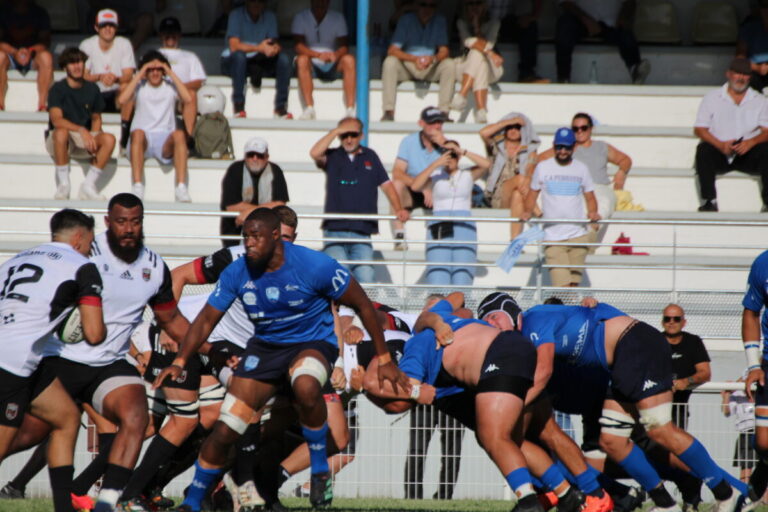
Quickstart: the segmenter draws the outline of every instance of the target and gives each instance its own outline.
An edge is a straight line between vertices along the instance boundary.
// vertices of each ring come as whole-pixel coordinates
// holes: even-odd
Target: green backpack
[[[193,135],[195,149],[199,158],[218,159],[234,159],[234,154],[231,130],[228,122],[225,116],[220,112],[214,112],[201,115],[198,119],[196,123]]]

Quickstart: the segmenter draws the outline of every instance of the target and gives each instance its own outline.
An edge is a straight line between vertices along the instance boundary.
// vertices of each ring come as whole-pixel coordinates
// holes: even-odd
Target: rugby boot
[[[543,512],[543,508],[536,494],[532,494],[524,497],[518,500],[515,506],[513,507],[512,512]]]
[[[608,493],[603,490],[602,492],[602,496],[597,496],[587,495],[585,505],[582,512],[610,512],[614,510],[614,504],[612,499]]]
[[[556,507],[557,512],[577,512],[581,510],[585,503],[585,497],[583,493],[574,487],[572,485],[562,497],[558,497],[557,508]],[[602,512],[596,509],[585,509],[586,512]]]
[[[735,488],[731,486],[732,493],[730,497],[722,500],[717,500],[714,508],[712,512],[735,512],[739,503],[741,499],[741,493]]]
[[[72,506],[76,511],[91,510],[94,508],[95,504],[93,500],[90,496],[86,495],[82,496],[78,496],[71,492],[71,502]]]
[[[550,491],[546,493],[540,493],[537,495],[540,503],[545,511],[549,510],[557,505],[559,500],[555,493]]]
[[[155,509],[160,510],[165,510],[170,508],[174,506],[174,501],[162,495],[162,489],[156,488],[150,491],[145,500]]]
[[[310,486],[310,504],[315,508],[322,508],[330,506],[333,498],[333,491],[332,480],[330,472],[325,472],[311,475]]]
[[[16,489],[9,481],[0,491],[0,499],[25,499],[25,494],[23,490]]]
[[[636,509],[641,507],[647,498],[646,492],[640,488],[636,487],[632,487],[628,493],[621,497],[611,496],[614,503],[614,511],[619,512],[632,512]]]

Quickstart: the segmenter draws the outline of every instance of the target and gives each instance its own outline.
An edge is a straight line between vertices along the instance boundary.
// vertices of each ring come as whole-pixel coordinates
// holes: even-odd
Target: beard
[[[128,263],[135,262],[144,246],[144,236],[143,229],[139,231],[135,237],[136,243],[135,247],[122,247],[119,242],[119,240],[109,228],[106,232],[107,241],[111,251],[117,258]]]

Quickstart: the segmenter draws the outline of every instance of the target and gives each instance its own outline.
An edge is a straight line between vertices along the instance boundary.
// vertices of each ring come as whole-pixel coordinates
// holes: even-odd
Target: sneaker
[[[238,487],[233,479],[230,471],[224,474],[222,478],[222,482],[227,490],[230,494],[232,498],[233,502],[233,512],[238,512],[240,509],[240,505],[238,493]]]
[[[642,507],[642,506],[645,501],[647,496],[643,489],[636,487],[632,487],[628,493],[620,497],[612,497],[614,504],[614,512],[631,512],[638,508]]]
[[[55,200],[69,200],[71,187],[69,183],[58,184],[54,197]]]
[[[295,497],[303,498],[307,498],[310,494],[309,489],[307,484],[310,482],[306,482],[305,484],[297,485],[293,493]]]
[[[518,500],[515,506],[513,507],[512,512],[542,512],[543,510],[542,506],[539,501],[536,495],[532,494]]]
[[[188,203],[192,201],[190,196],[186,184],[181,183],[176,186],[175,191],[175,198],[176,202],[181,202]]]
[[[387,110],[386,112],[385,110],[380,120],[383,122],[387,122],[394,121],[394,111],[392,110]]]
[[[9,481],[0,491],[0,499],[25,499],[25,494],[24,490],[20,490],[15,488]]]
[[[310,486],[310,503],[313,508],[324,508],[330,506],[333,498],[333,484],[330,472],[325,472],[311,475]],[[726,511],[716,511],[719,512],[728,512]]]
[[[302,113],[300,117],[298,118],[301,120],[315,120],[316,118],[316,114],[315,110],[313,106],[308,106]]]
[[[102,201],[106,199],[104,195],[100,194],[93,184],[86,181],[81,184],[79,189],[78,196],[79,200],[100,200]]]
[[[347,107],[345,111],[345,117],[356,117],[356,111],[355,107]]]
[[[717,202],[718,201],[709,199],[704,201],[704,202],[698,209],[699,212],[719,212]]]
[[[395,237],[396,241],[394,245],[394,250],[397,251],[407,251],[408,247],[407,243],[404,238],[404,233],[396,233],[394,239]]]
[[[551,492],[541,493],[537,495],[540,503],[545,511],[551,509],[557,505],[559,500],[556,494],[550,491]]]
[[[143,183],[137,182],[132,185],[132,193],[139,198],[143,200],[144,196],[145,187]]]
[[[274,118],[277,119],[283,119],[288,120],[293,119],[293,115],[284,108],[277,110],[274,111]]]
[[[749,490],[747,495],[742,495],[740,498],[740,502],[737,508],[738,512],[752,512],[755,508],[761,504],[760,499],[756,494],[752,487],[750,485]]]
[[[632,67],[631,72],[632,83],[638,85],[644,84],[646,79],[650,72],[651,68],[650,62],[646,59],[642,59],[639,63]]]
[[[488,120],[487,114],[487,110],[485,109],[477,109],[475,112],[475,122],[478,123],[483,124],[487,124]]]
[[[732,493],[730,497],[726,499],[722,500],[717,500],[715,506],[712,510],[714,512],[734,512],[741,498],[741,494],[735,487],[731,486]]]
[[[459,94],[454,94],[453,98],[450,106],[451,110],[462,111],[466,108],[467,104],[467,98]]]
[[[86,495],[82,496],[78,496],[71,492],[71,501],[72,507],[79,512],[84,510],[88,511],[93,509],[95,505],[94,500],[90,496]]]
[[[246,111],[242,110],[238,111],[236,111],[234,115],[235,118],[246,118],[247,116]]]
[[[578,512],[584,507],[584,512],[605,512],[597,508],[588,508],[585,504],[585,497],[583,493],[574,487],[570,487],[566,494],[558,498],[557,507],[557,512]],[[590,496],[587,498],[594,498]],[[588,505],[589,501],[586,502]]]
[[[254,508],[263,506],[265,503],[264,499],[260,496],[253,481],[248,481],[239,487],[238,486],[237,494],[238,500],[241,506],[241,510],[247,507]]]
[[[602,496],[598,496],[586,495],[585,504],[583,508],[583,512],[610,512],[614,510],[614,504],[612,499],[608,493],[602,490]]]
[[[146,497],[146,501],[150,504],[152,508],[160,510],[168,509],[174,506],[174,501],[169,498],[165,497],[162,493],[162,489],[156,488],[152,489]]]

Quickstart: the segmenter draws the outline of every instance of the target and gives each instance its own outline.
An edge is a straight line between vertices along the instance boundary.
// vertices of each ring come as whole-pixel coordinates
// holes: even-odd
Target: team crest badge
[[[271,302],[275,302],[279,299],[280,295],[280,291],[279,288],[275,287],[268,287],[265,292],[267,297]]]
[[[147,268],[143,268],[142,271],[142,276],[144,280],[145,281],[149,281],[151,277],[151,269]]]
[[[14,420],[17,416],[19,411],[19,407],[17,403],[9,403],[6,408],[5,415],[6,419],[10,421]]]
[[[255,306],[257,302],[257,298],[255,294],[252,292],[246,292],[245,294],[244,292],[242,299],[244,304],[251,306]]]
[[[246,371],[250,371],[257,367],[260,361],[260,357],[253,355],[249,355],[246,359],[244,365],[244,367]]]

